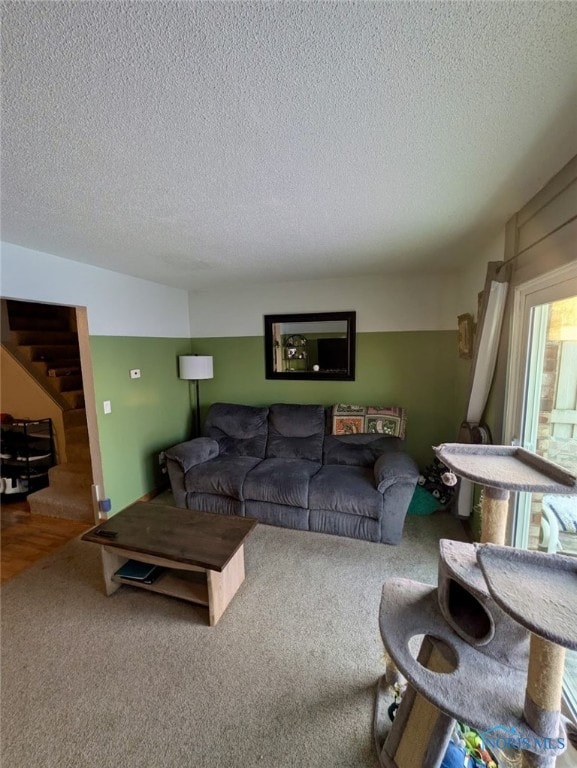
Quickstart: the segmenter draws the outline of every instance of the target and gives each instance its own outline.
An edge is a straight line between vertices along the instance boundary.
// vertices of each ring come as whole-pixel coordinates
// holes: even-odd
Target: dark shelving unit
[[[50,418],[34,420],[21,419],[3,423],[1,428],[0,463],[0,490],[3,497],[14,495],[24,496],[48,486],[48,471],[55,463],[54,438],[52,422]]]

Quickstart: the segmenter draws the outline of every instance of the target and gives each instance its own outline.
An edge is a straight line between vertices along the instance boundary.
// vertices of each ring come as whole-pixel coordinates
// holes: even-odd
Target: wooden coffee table
[[[255,519],[204,513],[151,502],[137,502],[84,534],[81,539],[101,545],[105,591],[109,596],[123,584],[176,597],[208,607],[210,627],[216,624],[244,580],[244,541],[257,523]],[[127,560],[135,560],[164,567],[166,571],[151,584],[121,578],[115,573]]]

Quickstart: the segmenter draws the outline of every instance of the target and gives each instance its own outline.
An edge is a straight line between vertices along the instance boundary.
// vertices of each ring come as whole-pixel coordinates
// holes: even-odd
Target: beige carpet
[[[375,685],[383,670],[378,610],[382,583],[391,575],[436,582],[438,540],[441,536],[464,539],[460,522],[442,512],[430,517],[409,518],[403,544],[393,547],[326,535],[257,526],[246,546],[247,579],[217,626],[209,629],[204,610],[187,603],[124,586],[109,599],[101,591],[98,546],[76,540],[5,585],[2,591],[2,768],[340,768],[376,768],[371,731]]]

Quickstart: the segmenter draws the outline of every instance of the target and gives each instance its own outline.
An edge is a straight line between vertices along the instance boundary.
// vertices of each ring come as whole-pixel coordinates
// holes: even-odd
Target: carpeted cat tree
[[[409,683],[391,727],[386,735],[385,676],[381,679],[377,694],[374,729],[381,768],[439,768],[457,719],[482,732],[490,732],[522,750],[524,768],[551,768],[566,746],[566,731],[560,714],[565,647],[577,650],[577,559],[569,557],[515,549],[504,545],[510,491],[529,491],[556,494],[577,494],[577,479],[557,465],[519,447],[478,445],[444,444],[434,450],[439,459],[457,475],[483,485],[481,545],[442,540],[440,546],[438,588],[404,579],[392,579],[383,586],[379,622],[385,649]]]

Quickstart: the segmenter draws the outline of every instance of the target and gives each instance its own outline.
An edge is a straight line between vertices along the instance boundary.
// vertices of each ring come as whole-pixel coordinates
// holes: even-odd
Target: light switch
[[[108,401],[103,401],[103,404],[104,414],[110,414],[111,412],[111,401],[110,401],[106,400]]]
[[[133,379],[137,379],[141,377],[141,370],[139,369],[131,369],[130,372],[130,378]]]

